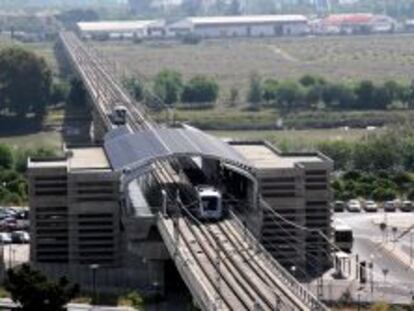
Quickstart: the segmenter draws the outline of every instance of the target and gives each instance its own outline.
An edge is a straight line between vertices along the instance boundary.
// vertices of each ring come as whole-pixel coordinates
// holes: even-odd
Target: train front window
[[[203,209],[206,211],[213,211],[217,210],[218,200],[218,198],[213,196],[205,196],[207,197],[202,197],[201,201],[203,206]]]
[[[352,231],[338,231],[336,232],[335,233],[335,241],[338,242],[351,242],[353,239]]]

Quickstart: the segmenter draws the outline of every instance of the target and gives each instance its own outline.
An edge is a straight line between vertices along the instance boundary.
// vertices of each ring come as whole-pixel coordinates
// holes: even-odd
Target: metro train
[[[213,187],[205,185],[202,185],[195,188],[197,192],[199,200],[199,204],[197,213],[197,217],[202,220],[220,220],[223,216],[223,208],[222,195],[220,191]]]
[[[117,104],[114,109],[109,115],[110,121],[111,119],[112,124],[119,126],[125,125],[126,123],[126,119],[128,111],[126,107],[120,104]]]

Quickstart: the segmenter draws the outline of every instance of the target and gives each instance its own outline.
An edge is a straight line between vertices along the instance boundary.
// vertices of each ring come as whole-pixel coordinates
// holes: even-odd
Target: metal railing
[[[263,246],[260,242],[244,225],[237,215],[232,211],[230,211],[231,220],[245,235],[251,245],[256,245],[258,253],[260,253],[271,265],[275,274],[281,282],[288,287],[290,291],[306,305],[312,310],[325,311],[331,310],[324,304],[320,301],[308,290],[289,273],[281,264],[277,262],[274,258]]]

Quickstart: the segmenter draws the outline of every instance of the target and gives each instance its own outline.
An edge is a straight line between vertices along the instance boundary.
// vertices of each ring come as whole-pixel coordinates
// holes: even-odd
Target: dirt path
[[[277,55],[281,56],[284,59],[291,62],[299,62],[300,60],[290,54],[285,51],[281,50],[281,49],[274,45],[270,45],[268,46],[271,50],[271,51]]]

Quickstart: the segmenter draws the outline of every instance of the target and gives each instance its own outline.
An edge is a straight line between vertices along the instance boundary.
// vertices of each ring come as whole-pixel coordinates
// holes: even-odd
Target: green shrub
[[[142,308],[142,307],[144,304],[144,300],[140,294],[134,291],[135,292],[131,292],[124,296],[119,297],[118,302],[118,306],[125,306],[132,307],[138,309]]]
[[[1,168],[5,169],[9,169],[12,168],[13,164],[13,155],[11,150],[8,146],[4,144],[0,144],[0,170]]]

